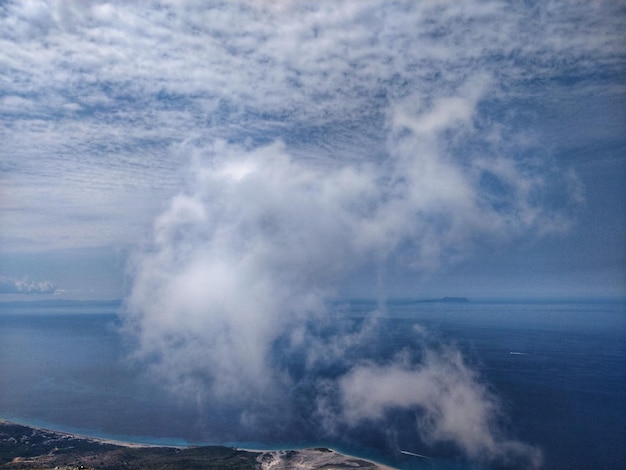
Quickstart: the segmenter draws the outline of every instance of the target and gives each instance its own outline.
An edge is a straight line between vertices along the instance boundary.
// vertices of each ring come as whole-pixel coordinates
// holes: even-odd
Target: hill
[[[345,468],[369,470],[381,469],[385,467],[357,458],[343,455],[329,449],[322,448],[287,451],[252,451],[221,446],[180,447],[170,447],[128,444],[48,430],[34,428],[6,421],[0,421],[0,469],[78,469],[125,470],[138,468],[149,470],[198,469],[249,470],[262,470],[266,469],[285,470],[290,468],[311,469]]]

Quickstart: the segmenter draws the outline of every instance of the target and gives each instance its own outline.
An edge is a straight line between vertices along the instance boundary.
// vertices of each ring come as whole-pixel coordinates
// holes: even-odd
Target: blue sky
[[[150,289],[165,285],[189,293],[218,288],[235,295],[247,286],[270,290],[291,282],[283,296],[316,299],[340,295],[505,297],[623,296],[625,283],[626,77],[624,2],[214,2],[11,2],[1,4],[0,107],[2,184],[0,188],[0,300],[52,298],[98,299],[149,296]]]

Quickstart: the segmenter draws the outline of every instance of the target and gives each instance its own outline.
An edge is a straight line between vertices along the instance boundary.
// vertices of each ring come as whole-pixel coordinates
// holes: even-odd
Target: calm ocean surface
[[[418,323],[445,341],[455,343],[500,396],[510,419],[511,435],[543,449],[545,469],[626,469],[626,302],[473,302],[465,304],[427,303],[394,300],[388,304],[379,334],[397,350],[403,343],[410,344],[411,325]],[[24,423],[86,434],[132,441],[171,444],[205,443],[194,424],[199,419],[195,409],[172,399],[128,360],[129,346],[119,332],[120,321],[113,305],[39,306],[4,306],[0,305],[0,417]],[[456,459],[427,461],[409,457],[381,455],[381,451],[358,445],[339,444],[338,450],[384,461],[403,468],[454,469],[478,468]],[[353,301],[336,306],[336,316],[359,319],[375,308],[375,302]],[[253,445],[272,448],[276,443],[235,443],[231,445]],[[399,443],[410,451],[411,442]]]

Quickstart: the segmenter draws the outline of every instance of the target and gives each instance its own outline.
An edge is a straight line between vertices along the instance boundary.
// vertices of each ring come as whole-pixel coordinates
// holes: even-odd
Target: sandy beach
[[[27,427],[37,431],[59,435],[74,439],[78,439],[90,442],[113,445],[118,446],[132,448],[168,447],[175,448],[185,448],[186,446],[163,445],[159,444],[142,443],[125,441],[105,438],[96,437],[88,435],[62,431],[54,429],[11,421],[0,418],[0,425],[18,425]]]

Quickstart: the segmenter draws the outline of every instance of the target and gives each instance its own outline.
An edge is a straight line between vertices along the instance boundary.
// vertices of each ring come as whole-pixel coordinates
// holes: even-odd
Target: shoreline
[[[60,430],[43,426],[35,425],[31,423],[16,421],[3,418],[0,418],[0,425],[4,424],[21,426],[33,429],[37,431],[52,433],[59,435],[91,442],[95,442],[103,444],[107,444],[130,448],[156,448],[160,447],[181,449],[195,447],[195,445],[184,445],[162,444],[147,443],[127,441],[110,438],[105,438],[79,433]]]
[[[280,450],[274,449],[267,449],[249,448],[216,444],[202,444],[184,445],[162,444],[135,442],[109,438],[104,438],[72,432],[62,431],[48,427],[35,425],[31,424],[7,419],[0,417],[0,425],[15,425],[28,428],[38,432],[49,433],[68,438],[81,440],[86,442],[117,446],[132,449],[152,449],[165,448],[182,450],[206,447],[222,447],[255,454],[259,456],[270,456],[275,459],[278,459],[289,452],[295,452],[301,455],[319,452],[348,460],[363,461],[375,466],[381,470],[398,470],[395,468],[369,459],[343,453],[331,448],[324,447],[316,448],[304,448],[284,449]]]

